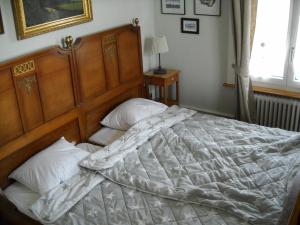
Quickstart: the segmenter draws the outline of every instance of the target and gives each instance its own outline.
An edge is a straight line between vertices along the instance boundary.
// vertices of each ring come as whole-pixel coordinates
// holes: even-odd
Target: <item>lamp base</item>
[[[162,75],[167,73],[167,70],[163,68],[160,67],[154,70],[154,74],[161,75]]]

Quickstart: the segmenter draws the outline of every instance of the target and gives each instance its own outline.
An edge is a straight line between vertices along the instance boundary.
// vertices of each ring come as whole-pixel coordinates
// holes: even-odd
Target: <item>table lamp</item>
[[[158,68],[154,70],[154,74],[166,74],[167,72],[167,70],[161,67],[161,58],[160,54],[168,52],[169,50],[166,37],[164,36],[158,36],[160,37],[156,37],[152,38],[152,54],[158,54],[159,56],[159,66]]]

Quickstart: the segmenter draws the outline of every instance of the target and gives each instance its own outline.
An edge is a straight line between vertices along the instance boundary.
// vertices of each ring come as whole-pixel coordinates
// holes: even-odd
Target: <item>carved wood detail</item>
[[[106,45],[114,43],[116,43],[117,40],[115,34],[110,34],[103,37],[103,44]]]
[[[15,76],[17,76],[30,72],[35,71],[35,65],[34,60],[29,60],[31,61],[28,61],[13,67],[13,72]]]
[[[106,47],[104,50],[105,55],[110,57],[114,57],[116,55],[117,49],[115,45],[111,45],[111,46]]]
[[[25,89],[28,95],[30,95],[32,91],[32,88],[33,84],[37,82],[36,77],[34,76],[29,76],[31,77],[26,77],[22,79],[18,80],[18,84],[19,88],[21,88]]]

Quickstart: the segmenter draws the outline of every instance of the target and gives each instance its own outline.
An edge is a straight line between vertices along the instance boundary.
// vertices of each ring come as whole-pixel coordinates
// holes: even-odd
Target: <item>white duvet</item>
[[[133,127],[122,137],[101,151],[94,153],[82,161],[81,165],[88,169],[40,198],[31,208],[34,213],[43,223],[70,224],[79,223],[111,225],[120,224],[199,224],[203,225],[214,224],[256,224],[275,225],[279,218],[292,180],[299,169],[300,161],[300,138],[299,134],[276,129],[272,129],[231,120],[202,114],[195,114],[194,111],[173,107],[162,114],[142,121]]]

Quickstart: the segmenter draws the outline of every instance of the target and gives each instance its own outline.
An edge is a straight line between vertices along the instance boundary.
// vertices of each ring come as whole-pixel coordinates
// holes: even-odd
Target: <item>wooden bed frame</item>
[[[143,97],[143,85],[142,50],[140,36],[140,30],[138,26],[127,25],[79,38],[70,49],[62,49],[56,46],[0,64],[0,186],[4,189],[12,182],[7,178],[11,172],[35,154],[63,136],[69,141],[82,142],[86,141],[89,136],[100,128],[99,121],[116,106],[126,100],[135,97]],[[3,220],[10,224],[40,224],[18,212],[15,207],[1,196],[0,203],[0,221]]]
[[[85,142],[89,136],[100,128],[99,121],[116,106],[126,100],[133,97],[144,97],[144,91],[142,53],[140,30],[139,26],[126,25],[110,30],[78,38],[73,46],[68,49],[62,49],[57,46],[52,47],[0,64],[0,185],[3,190],[12,182],[7,178],[11,172],[32,156],[63,136],[70,141]],[[4,221],[9,224],[35,225],[40,223],[29,218],[18,211],[15,206],[0,195],[0,223]],[[294,207],[287,208],[282,218],[290,218],[290,225],[297,224],[299,207],[299,203],[293,212]],[[299,192],[294,192],[291,200],[295,206],[295,195]]]

